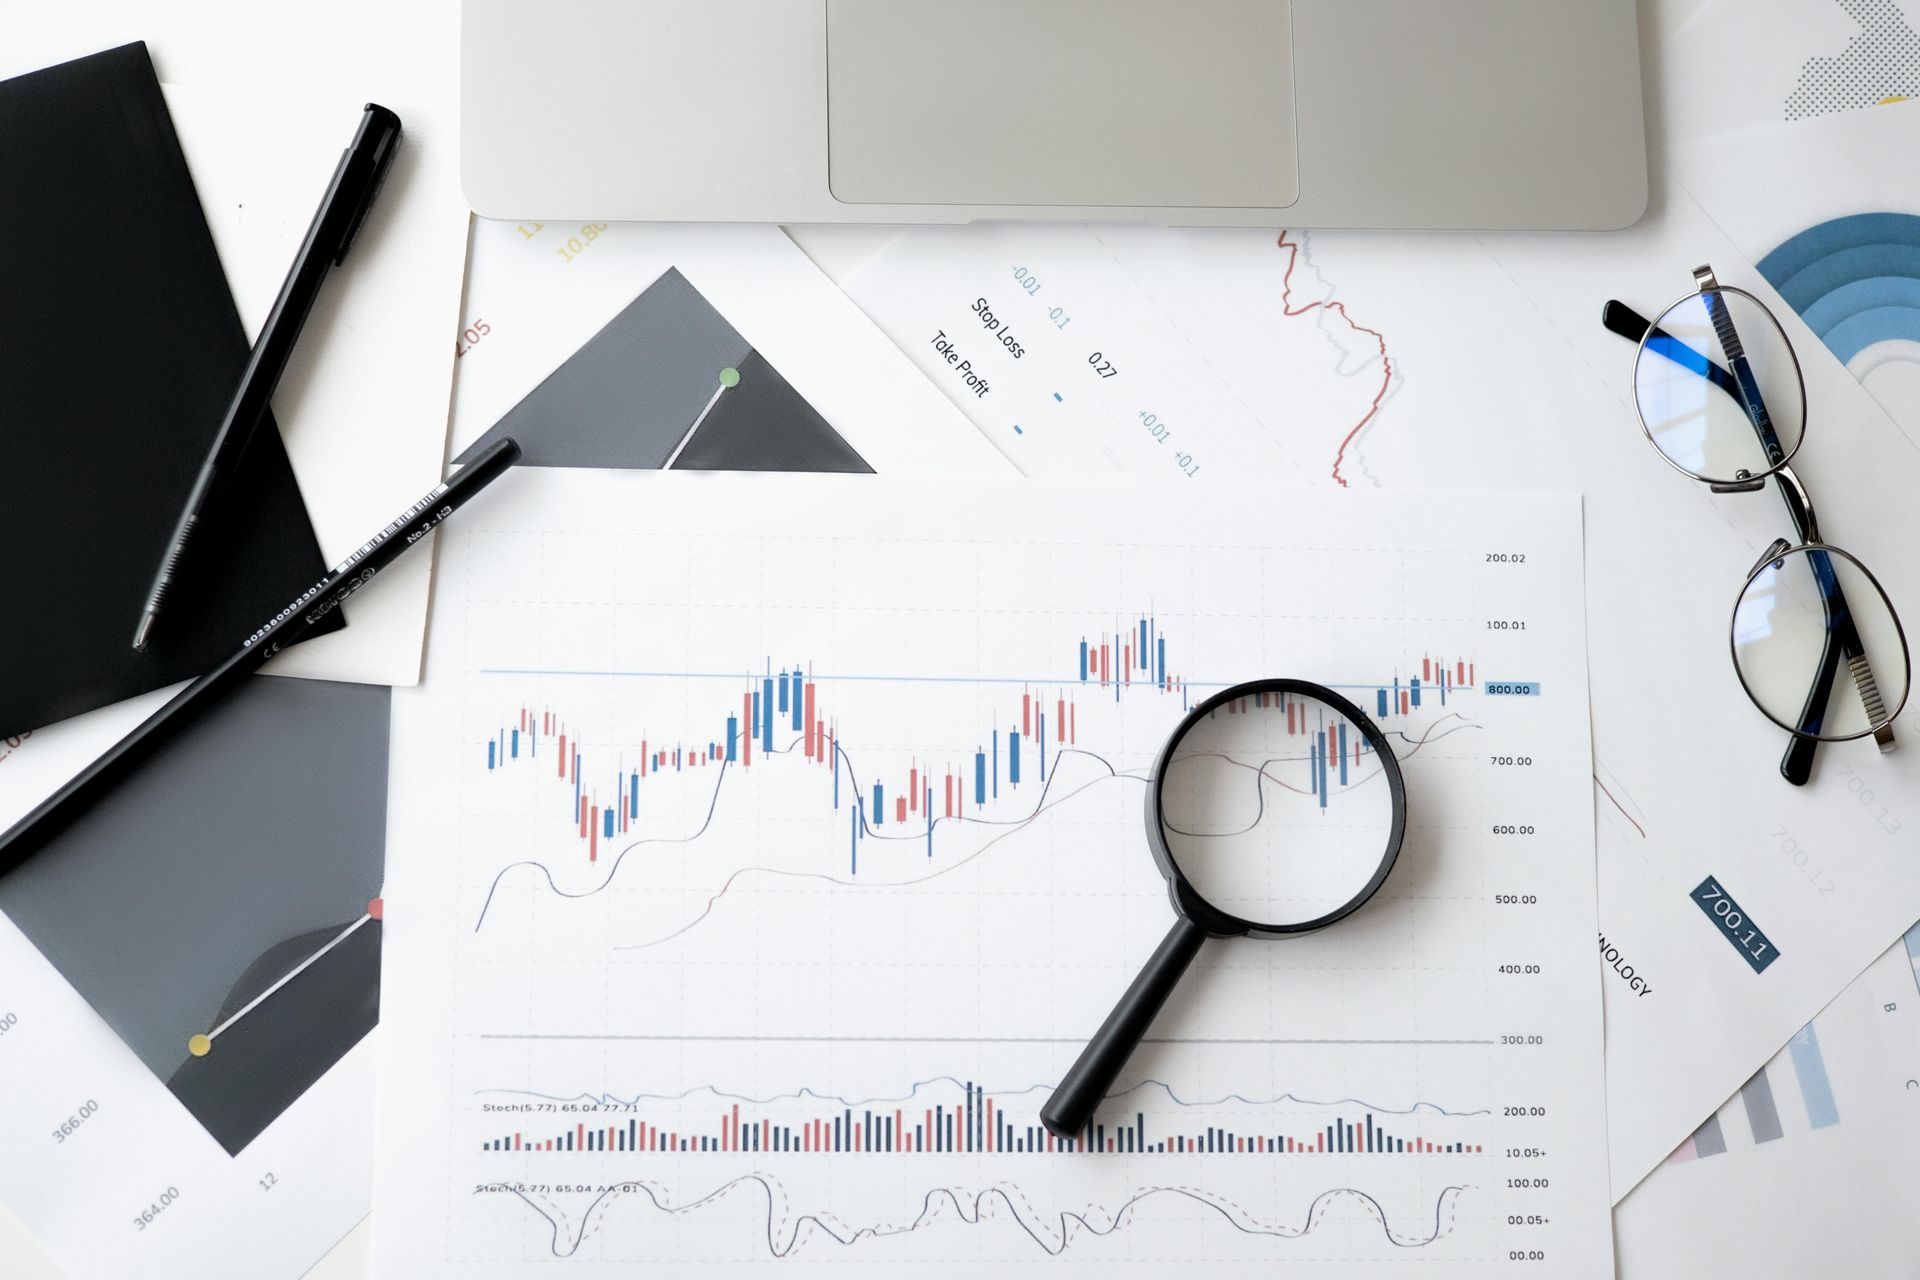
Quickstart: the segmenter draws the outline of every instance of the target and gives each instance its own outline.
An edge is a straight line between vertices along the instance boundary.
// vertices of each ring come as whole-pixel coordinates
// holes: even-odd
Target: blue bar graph
[[[1814,1026],[1810,1022],[1789,1041],[1789,1049],[1810,1123],[1815,1129],[1838,1124],[1839,1118],[1831,1085],[1820,1050]]]
[[[772,710],[774,699],[774,682],[770,676],[763,680],[761,703],[761,744],[763,752],[770,754],[772,750]],[[782,696],[781,705],[784,710],[785,681],[781,684]]]

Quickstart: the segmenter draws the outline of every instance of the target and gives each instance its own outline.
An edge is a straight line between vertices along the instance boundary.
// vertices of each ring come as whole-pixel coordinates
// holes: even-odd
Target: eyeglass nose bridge
[[[1776,538],[1765,550],[1755,562],[1747,575],[1750,579],[1758,574],[1771,561],[1772,567],[1778,570],[1784,567],[1783,554],[1791,548],[1789,541],[1783,538]]]

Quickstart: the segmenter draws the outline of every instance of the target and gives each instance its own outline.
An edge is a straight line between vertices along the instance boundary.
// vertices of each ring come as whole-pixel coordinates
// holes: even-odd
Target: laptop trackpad
[[[874,0],[827,0],[831,193],[842,202],[919,204],[1285,207],[1299,198],[1289,5],[1282,0]]]

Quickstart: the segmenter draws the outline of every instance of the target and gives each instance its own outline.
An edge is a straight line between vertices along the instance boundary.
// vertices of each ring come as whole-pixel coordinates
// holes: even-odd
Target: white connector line
[[[212,1041],[309,967],[327,954],[373,918],[370,912],[345,928],[342,932],[207,1034],[207,1041]]]
[[[698,416],[677,444],[667,460],[660,466],[662,470],[671,469],[684,449],[698,430],[720,397],[728,389],[723,382],[717,388]]]

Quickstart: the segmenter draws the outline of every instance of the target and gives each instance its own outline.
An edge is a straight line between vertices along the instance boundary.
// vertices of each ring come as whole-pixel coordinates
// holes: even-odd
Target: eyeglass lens
[[[1733,616],[1732,649],[1739,676],[1755,703],[1780,726],[1828,741],[1859,737],[1885,725],[1905,701],[1910,677],[1908,655],[1892,605],[1871,576],[1852,556],[1832,548],[1803,546],[1765,563],[1744,587]],[[1802,723],[1802,714],[1824,664],[1838,664],[1827,701]]]
[[[1786,335],[1769,311],[1752,297],[1734,290],[1716,289],[1689,296],[1659,316],[1643,341],[1634,369],[1634,395],[1648,437],[1669,461],[1684,472],[1710,482],[1731,483],[1771,473],[1792,456],[1801,441],[1807,417],[1798,364]]]

